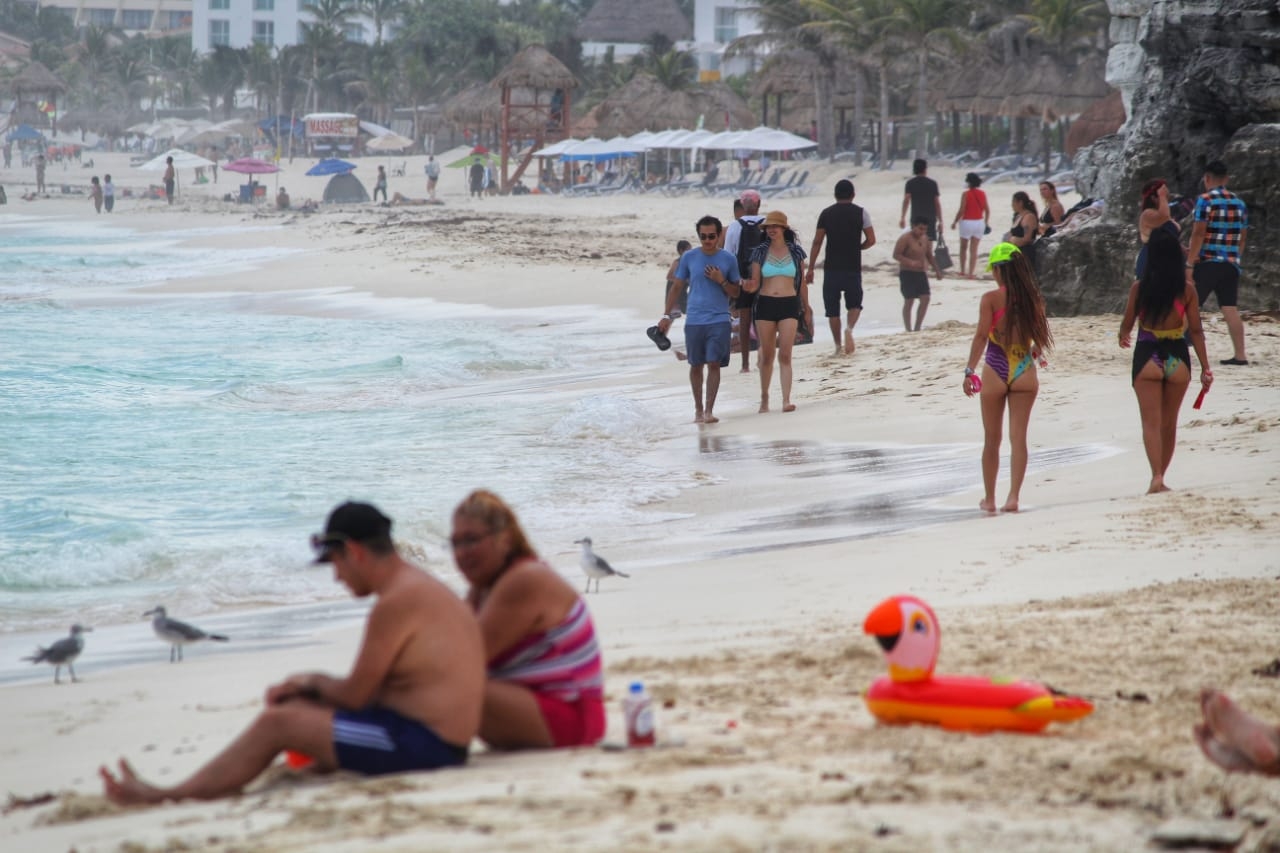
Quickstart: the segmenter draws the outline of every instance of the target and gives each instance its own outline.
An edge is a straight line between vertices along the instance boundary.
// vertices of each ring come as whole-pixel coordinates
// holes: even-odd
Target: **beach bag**
[[[939,229],[937,244],[935,248],[935,260],[937,267],[940,271],[948,269],[954,266],[941,229]]]
[[[741,228],[737,250],[737,259],[740,276],[745,279],[751,276],[751,256],[754,251],[766,238],[761,223],[763,219],[755,222],[747,221],[745,217],[737,220]]]

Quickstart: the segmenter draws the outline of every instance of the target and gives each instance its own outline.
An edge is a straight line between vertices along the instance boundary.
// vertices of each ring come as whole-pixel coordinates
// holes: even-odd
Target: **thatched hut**
[[[1066,153],[1073,158],[1077,151],[1104,136],[1118,131],[1127,119],[1121,93],[1116,89],[1108,96],[1096,101],[1082,112],[1072,123],[1066,135],[1065,146]]]
[[[595,121],[593,133],[604,138],[620,135],[632,135],[646,129],[651,130],[665,129],[651,126],[650,117],[640,106],[671,94],[651,73],[641,72],[634,75],[629,81],[609,95],[591,111]]]
[[[575,30],[575,36],[582,41],[602,44],[639,46],[648,43],[654,34],[662,35],[673,43],[691,39],[693,35],[692,25],[675,0],[598,0]]]
[[[532,153],[545,145],[569,137],[572,125],[571,110],[573,93],[579,85],[572,72],[543,46],[535,44],[522,49],[488,86],[500,93],[499,143],[501,154],[501,190],[504,194],[520,178],[532,159]],[[515,146],[526,141],[532,141],[514,174],[508,174],[509,157]]]
[[[475,84],[459,92],[444,102],[442,112],[444,119],[459,129],[474,128],[480,131],[497,128],[501,112],[501,104],[500,93],[484,84]]]
[[[56,133],[56,105],[58,97],[66,92],[68,87],[62,80],[39,61],[33,60],[10,80],[9,88],[14,98],[13,116],[15,121],[28,123],[36,127],[49,126]],[[46,109],[41,108],[42,102]]]
[[[817,117],[815,77],[818,71],[817,61],[811,52],[800,50],[789,50],[770,55],[756,76],[751,91],[752,96],[761,98],[760,124],[797,130],[806,133]],[[837,136],[852,135],[855,131],[848,126],[846,112],[856,109],[856,85],[853,75],[858,73],[851,62],[842,62],[836,65],[835,85],[832,94],[832,105],[836,115]],[[769,108],[770,97],[774,102],[772,113]]]

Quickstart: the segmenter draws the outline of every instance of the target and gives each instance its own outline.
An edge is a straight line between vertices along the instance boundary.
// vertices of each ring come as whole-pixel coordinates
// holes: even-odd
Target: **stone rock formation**
[[[1203,191],[1200,182],[1206,162],[1221,158],[1232,172],[1227,186],[1250,206],[1250,225],[1242,266],[1240,305],[1245,310],[1280,309],[1280,4],[1275,0],[1108,0],[1111,17],[1107,80],[1122,91],[1129,120],[1119,133],[1106,137],[1078,153],[1074,169],[1080,194],[1106,200],[1106,213],[1099,221],[1075,232],[1046,240],[1037,248],[1037,262],[1050,311],[1060,314],[1114,311],[1127,292],[1138,247],[1137,222],[1140,186],[1154,176],[1168,180],[1173,195],[1193,196]]]

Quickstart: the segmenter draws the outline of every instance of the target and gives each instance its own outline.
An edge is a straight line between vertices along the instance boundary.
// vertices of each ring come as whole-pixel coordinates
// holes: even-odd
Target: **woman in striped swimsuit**
[[[467,598],[477,616],[485,644],[488,672],[479,737],[490,747],[500,749],[543,748],[593,745],[605,734],[602,661],[592,622],[580,595],[557,572],[537,557],[512,510],[495,494],[478,489],[455,508],[451,544],[457,566],[470,585]]]

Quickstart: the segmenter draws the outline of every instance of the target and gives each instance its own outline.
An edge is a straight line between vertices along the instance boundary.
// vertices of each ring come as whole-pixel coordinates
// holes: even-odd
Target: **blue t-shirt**
[[[686,325],[706,325],[723,322],[730,322],[730,299],[719,284],[711,281],[704,272],[711,267],[718,268],[729,282],[739,283],[740,278],[736,256],[723,249],[709,255],[703,252],[701,248],[693,248],[682,255],[676,273],[676,279],[689,282],[690,287],[686,315]]]

